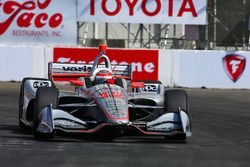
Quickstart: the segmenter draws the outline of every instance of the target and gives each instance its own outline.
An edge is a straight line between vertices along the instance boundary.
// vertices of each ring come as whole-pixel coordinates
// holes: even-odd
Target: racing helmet
[[[98,84],[107,83],[108,79],[112,79],[112,72],[111,72],[108,70],[102,69],[104,70],[100,70],[100,71],[96,73],[94,81],[97,85]]]

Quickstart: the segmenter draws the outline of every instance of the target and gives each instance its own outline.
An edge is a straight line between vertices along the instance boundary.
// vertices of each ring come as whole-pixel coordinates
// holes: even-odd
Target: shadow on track
[[[121,143],[125,144],[128,143],[157,144],[161,144],[166,143],[171,144],[169,143],[180,144],[185,144],[188,142],[184,141],[172,140],[167,140],[163,137],[158,137],[138,136],[126,136],[118,137],[114,139],[109,139],[104,137],[100,135],[94,135],[78,134],[74,134],[58,133],[54,139],[48,140],[37,140],[33,137],[31,129],[24,130],[19,128],[18,125],[8,125],[0,124],[0,131],[5,133],[0,133],[0,139],[3,138],[7,138],[21,140],[41,141],[42,142],[90,142],[111,143]]]

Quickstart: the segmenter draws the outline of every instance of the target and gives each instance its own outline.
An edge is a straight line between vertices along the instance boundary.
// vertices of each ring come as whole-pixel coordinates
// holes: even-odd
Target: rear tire
[[[33,129],[33,134],[36,139],[50,139],[54,137],[54,131],[51,133],[41,133],[36,131],[40,122],[40,117],[41,109],[51,104],[52,104],[52,108],[56,108],[58,105],[58,96],[59,92],[57,88],[45,87],[39,87],[37,91],[36,96],[34,108],[33,126],[32,131]]]

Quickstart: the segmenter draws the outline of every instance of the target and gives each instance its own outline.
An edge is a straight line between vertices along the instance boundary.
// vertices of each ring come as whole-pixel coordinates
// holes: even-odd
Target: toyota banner
[[[207,0],[78,0],[78,20],[82,22],[102,22],[125,23],[134,23],[157,24],[182,24],[203,25],[207,24]]]

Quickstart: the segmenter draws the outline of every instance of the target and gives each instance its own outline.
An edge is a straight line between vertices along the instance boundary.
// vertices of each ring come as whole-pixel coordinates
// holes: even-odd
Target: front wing
[[[41,133],[50,133],[53,131],[57,131],[59,130],[68,133],[89,133],[87,134],[101,133],[103,129],[111,128],[114,129],[121,129],[126,130],[131,129],[135,130],[139,133],[144,135],[165,136],[171,136],[179,134],[183,134],[187,137],[191,137],[192,135],[191,131],[190,120],[188,116],[185,112],[180,110],[176,112],[167,113],[154,120],[150,122],[135,122],[121,123],[123,122],[117,123],[110,123],[108,122],[102,123],[95,121],[83,121],[62,110],[54,109],[53,110],[51,106],[47,106],[42,109],[41,114],[40,122],[38,127],[36,130]]]

